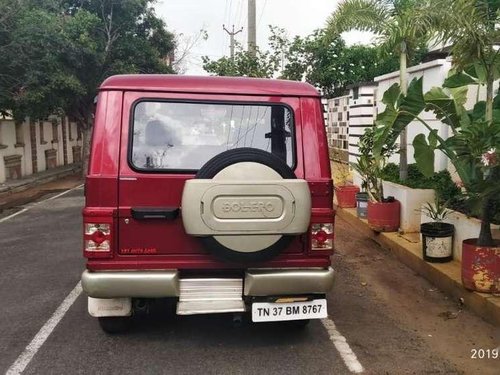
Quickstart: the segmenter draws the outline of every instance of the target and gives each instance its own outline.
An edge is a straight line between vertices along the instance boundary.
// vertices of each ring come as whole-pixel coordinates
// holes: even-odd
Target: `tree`
[[[332,38],[344,32],[354,29],[372,32],[376,34],[381,47],[386,54],[392,52],[398,54],[400,59],[400,86],[404,95],[407,90],[407,71],[408,59],[412,57],[417,49],[425,44],[432,36],[431,32],[435,29],[437,22],[434,12],[430,8],[428,0],[388,0],[384,1],[372,0],[344,0],[328,20],[328,33]],[[407,159],[407,137],[406,129],[401,133],[400,142],[400,179],[405,180],[408,174]]]
[[[166,24],[155,15],[151,0],[72,0],[64,9],[66,21],[65,31],[71,43],[68,58],[68,62],[74,75],[82,85],[84,93],[76,96],[65,107],[65,112],[77,121],[78,126],[83,130],[84,140],[84,162],[87,159],[94,108],[94,100],[100,83],[106,78],[114,74],[137,73],[173,73],[173,69],[166,65],[164,59],[174,47],[174,36],[166,30]]]
[[[10,3],[6,0],[0,0],[0,13],[9,17],[0,16],[0,76],[2,87],[0,94],[0,110],[12,113],[16,119],[24,119],[26,115],[34,119],[45,118],[48,114],[63,113],[76,120],[84,135],[83,160],[87,161],[95,99],[99,85],[106,78],[114,74],[131,73],[173,73],[173,69],[165,63],[165,58],[175,47],[173,34],[168,31],[164,22],[155,15],[151,0],[27,0]]]
[[[18,14],[20,11],[20,5],[18,1],[0,0],[0,111],[4,110],[4,104],[9,100],[10,94],[10,88],[16,80],[16,75],[14,70],[9,63],[9,59],[7,58],[7,54],[11,48],[12,40],[11,30],[12,30],[18,19]]]
[[[277,55],[271,52],[260,50],[257,46],[255,53],[243,50],[242,46],[238,43],[235,47],[235,51],[234,58],[224,57],[214,61],[206,56],[202,56],[203,68],[209,73],[219,76],[241,76],[263,78],[270,78],[275,75],[279,68],[279,59]]]
[[[491,122],[493,118],[493,91],[494,81],[500,78],[500,43],[498,25],[500,21],[500,0],[436,0],[436,8],[439,12],[440,18],[437,40],[445,45],[452,44],[451,53],[453,57],[453,64],[456,71],[461,73],[454,77],[454,83],[451,79],[447,80],[447,85],[459,87],[465,84],[473,84],[486,85],[486,121]]]
[[[175,35],[175,51],[173,51],[175,59],[173,60],[172,65],[173,69],[179,74],[184,74],[188,66],[191,61],[191,52],[193,48],[199,44],[199,43],[208,39],[208,32],[204,29],[200,29],[199,32],[193,35],[186,35],[182,33]]]
[[[4,19],[3,28],[1,33],[0,74],[1,79],[0,106],[0,111],[13,115],[16,121],[24,121],[25,116],[30,116],[34,118],[44,118],[58,111],[65,105],[67,98],[79,93],[79,84],[63,64],[63,55],[68,44],[64,36],[62,20],[50,7],[41,8],[33,6],[29,1],[11,3],[9,7],[4,3],[0,3],[1,9],[9,13],[8,19]]]
[[[226,57],[213,61],[204,56],[204,70],[216,75],[229,76],[272,77],[301,81],[305,80],[321,90],[324,96],[331,97],[343,94],[349,84],[365,81],[371,81],[374,77],[396,70],[398,65],[396,56],[382,58],[378,48],[367,46],[357,46],[347,47],[342,39],[338,36],[332,40],[328,38],[324,30],[318,30],[304,38],[296,36],[291,40],[286,34],[285,30],[270,26],[269,51],[265,52],[258,50],[256,57],[243,50],[239,44],[234,59]],[[422,54],[417,52],[416,58],[420,58]]]
[[[358,45],[347,47],[344,41],[339,37],[332,40],[327,37],[324,30],[317,30],[311,35],[303,39],[296,36],[291,43],[287,52],[288,60],[281,74],[282,78],[300,80],[304,79],[322,90],[324,96],[331,97],[342,95],[348,85],[361,82],[372,81],[376,76],[388,73],[397,69],[397,58],[393,56],[381,58],[380,49],[369,46],[362,46]]]

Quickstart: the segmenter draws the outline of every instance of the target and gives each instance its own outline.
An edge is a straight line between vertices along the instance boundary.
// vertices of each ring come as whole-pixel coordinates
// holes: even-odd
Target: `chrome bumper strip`
[[[180,285],[179,274],[177,270],[148,271],[102,271],[92,272],[85,270],[82,275],[82,288],[89,297],[98,298],[119,298],[123,297],[150,298],[176,297],[180,296]],[[330,266],[328,269],[250,269],[245,272],[243,295],[248,296],[269,296],[311,294],[326,294],[333,285],[335,272]]]
[[[177,270],[147,271],[127,271],[119,272],[113,271],[91,272],[85,270],[82,275],[82,287],[88,296],[95,298],[108,298],[131,297],[153,298],[174,297],[179,295],[179,279]]]
[[[265,296],[282,295],[305,294],[324,294],[328,292],[333,285],[335,272],[331,267],[327,269],[250,269],[245,273],[244,288],[244,296]]]

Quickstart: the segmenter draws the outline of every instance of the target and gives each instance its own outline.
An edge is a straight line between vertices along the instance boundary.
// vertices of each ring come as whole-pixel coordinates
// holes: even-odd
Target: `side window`
[[[207,160],[224,151],[244,147],[252,147],[273,153],[293,168],[295,158],[293,137],[294,131],[293,116],[289,108],[282,105],[218,103],[186,103],[151,101],[141,101],[135,105],[133,112],[133,122],[131,128],[131,138],[130,161],[133,167],[140,170],[198,170]]]

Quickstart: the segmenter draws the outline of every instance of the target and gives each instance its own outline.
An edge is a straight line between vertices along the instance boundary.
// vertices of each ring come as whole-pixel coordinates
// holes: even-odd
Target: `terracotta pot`
[[[368,204],[367,217],[370,228],[378,232],[393,232],[398,231],[400,223],[400,202],[396,200],[389,202],[373,202],[369,201]]]
[[[343,186],[335,186],[335,192],[337,199],[338,207],[343,208],[356,208],[356,193],[360,190],[358,186],[352,185],[345,185]]]
[[[496,242],[495,246],[491,247],[481,247],[476,245],[478,239],[475,238],[471,239],[467,239],[462,242],[462,282],[465,288],[471,290],[486,293],[500,293],[500,241]]]

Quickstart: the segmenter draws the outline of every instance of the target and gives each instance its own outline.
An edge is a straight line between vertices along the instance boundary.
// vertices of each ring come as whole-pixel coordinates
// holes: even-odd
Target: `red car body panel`
[[[139,77],[136,75],[122,75],[111,77],[105,80],[100,87],[101,92],[105,90],[159,92],[198,94],[198,93],[231,95],[233,94],[267,96],[275,96],[282,97],[286,96],[305,97],[319,97],[317,90],[309,84],[284,80],[275,80],[252,78],[226,77],[215,77],[204,76],[198,77],[192,76],[170,75],[144,75]]]
[[[193,173],[155,173],[136,171],[128,163],[130,117],[134,103],[141,99],[151,99],[181,101],[261,103],[283,103],[293,110],[295,121],[296,155],[295,175],[308,181],[312,199],[311,223],[333,222],[334,213],[332,203],[333,191],[321,102],[316,90],[307,84],[288,81],[234,78],[187,77],[171,76],[119,76],[110,78],[102,84],[98,100],[88,174],[86,181],[84,218],[112,218],[112,253],[104,255],[94,254],[88,257],[87,266],[88,270],[139,270],[154,269],[205,270],[244,269],[250,267],[329,267],[331,251],[312,251],[308,234],[297,237],[285,252],[269,261],[249,265],[220,261],[207,251],[196,238],[185,234],[180,217],[172,221],[142,222],[132,218],[131,207],[180,207],[182,192],[185,181],[194,177]]]

